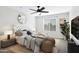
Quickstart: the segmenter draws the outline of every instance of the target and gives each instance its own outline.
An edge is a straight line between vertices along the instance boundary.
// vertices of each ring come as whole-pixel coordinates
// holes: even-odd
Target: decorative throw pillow
[[[22,31],[18,30],[20,31],[16,31],[15,34],[17,36],[22,36],[23,35]]]

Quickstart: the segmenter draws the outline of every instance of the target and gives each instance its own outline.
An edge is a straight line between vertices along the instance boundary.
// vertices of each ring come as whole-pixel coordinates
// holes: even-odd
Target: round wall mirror
[[[20,24],[24,24],[25,22],[25,15],[19,14],[18,15],[18,19],[17,19]]]

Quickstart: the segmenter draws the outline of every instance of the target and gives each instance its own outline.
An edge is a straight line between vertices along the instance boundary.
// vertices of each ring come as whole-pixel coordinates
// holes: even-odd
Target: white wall
[[[1,7],[0,5],[0,31],[4,31],[11,30],[12,29],[12,25],[13,25],[17,26],[15,25],[19,26],[20,25],[17,20],[17,17],[20,12],[18,11],[20,10],[13,9],[9,7],[5,6],[3,6]],[[35,23],[34,19],[35,21],[34,16],[31,15],[25,12],[21,12],[24,13],[26,21],[24,25],[24,27],[22,24],[22,28],[23,27],[27,29],[31,29],[31,30],[35,29]]]
[[[17,22],[17,18],[18,12],[6,7],[1,7],[0,5],[0,31],[10,30],[12,25],[12,24],[16,24]]]
[[[31,29],[34,30],[35,28],[35,16],[39,15],[38,13],[34,14],[30,14],[34,11],[28,9],[37,9],[37,7],[35,6],[10,6],[8,7],[17,11],[23,12],[26,16],[27,23],[26,24],[27,29]],[[41,15],[47,15],[60,13],[67,12],[69,12],[71,8],[71,6],[44,6],[46,11],[49,11],[49,13],[42,13]],[[42,7],[42,6],[41,5],[41,7]]]
[[[26,23],[25,21],[24,27],[29,30],[35,30],[35,16],[30,14],[29,8],[30,10],[29,6],[10,6],[8,7],[20,13],[23,13],[24,14],[26,18]],[[30,7],[32,7],[31,5]]]
[[[12,7],[14,6],[9,7],[5,6],[7,7],[0,7],[0,29],[1,27],[0,31],[3,31],[7,29],[8,28],[9,29],[12,25],[13,24],[17,25],[18,24],[19,25],[17,21],[17,17],[19,13],[19,11],[22,11],[22,13],[24,13],[26,17],[26,23],[24,27],[26,27],[28,29],[35,30],[35,15],[36,15],[38,14],[33,15],[29,14],[33,12],[28,9],[34,8],[32,9],[36,9],[36,6],[24,6],[22,9],[22,10],[19,9],[19,6],[14,7],[16,6]],[[49,12],[48,14],[53,14],[57,13],[66,12],[70,10],[70,7],[66,6],[58,6],[60,7],[54,6],[46,6],[46,10],[50,11]],[[44,13],[43,15],[45,15]],[[46,15],[47,15],[47,14],[46,13]]]
[[[71,20],[77,16],[79,16],[79,6],[73,6],[70,13],[70,20]]]
[[[31,30],[35,30],[35,17],[31,15],[27,14],[26,17],[27,18],[26,21],[26,29]]]
[[[36,28],[37,32],[39,32],[47,35],[48,36],[56,38],[62,38],[65,37],[61,34],[60,25],[59,26],[60,22],[59,24],[60,20],[59,19],[63,17],[68,18],[65,20],[69,21],[69,13],[67,12],[63,13],[51,15],[43,16],[37,16],[36,19]],[[44,31],[44,25],[43,20],[48,19],[52,18],[50,19],[56,19],[56,31]]]

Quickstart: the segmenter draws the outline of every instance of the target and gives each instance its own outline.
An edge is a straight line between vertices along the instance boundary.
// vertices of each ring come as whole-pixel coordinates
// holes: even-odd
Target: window
[[[56,19],[45,19],[44,22],[44,30],[47,31],[56,31]]]

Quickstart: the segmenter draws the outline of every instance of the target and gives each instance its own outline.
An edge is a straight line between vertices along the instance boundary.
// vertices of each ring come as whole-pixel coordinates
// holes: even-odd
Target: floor
[[[25,48],[25,47],[18,44],[14,45],[13,45],[4,49],[5,50],[11,51],[15,53],[33,53],[33,51],[29,49]]]
[[[67,46],[68,48],[67,40],[63,39],[55,39],[56,41],[56,47],[58,51],[58,53],[67,53],[67,49],[68,51]]]

